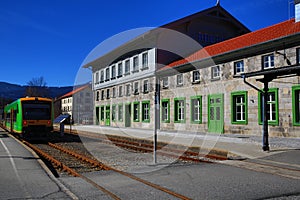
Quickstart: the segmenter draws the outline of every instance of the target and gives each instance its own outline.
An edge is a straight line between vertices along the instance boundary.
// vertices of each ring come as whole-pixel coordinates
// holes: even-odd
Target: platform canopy
[[[275,68],[264,70],[245,73],[239,75],[233,76],[236,78],[242,78],[244,79],[244,83],[255,89],[262,94],[263,98],[262,103],[263,101],[263,150],[265,151],[269,151],[269,144],[268,139],[269,135],[268,131],[267,106],[267,98],[269,87],[269,82],[273,81],[275,79],[290,77],[295,76],[300,76],[300,66],[298,65],[291,65],[289,66],[282,67],[278,68]],[[258,78],[257,81],[261,82],[265,85],[263,89],[261,89],[255,86],[248,82],[247,81],[246,79],[252,77],[256,77],[258,76],[263,76],[263,78]]]

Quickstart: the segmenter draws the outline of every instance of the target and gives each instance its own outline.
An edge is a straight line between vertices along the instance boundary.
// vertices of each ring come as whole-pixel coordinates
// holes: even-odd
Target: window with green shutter
[[[185,123],[185,98],[175,98],[174,101],[174,112],[175,114],[174,119],[175,123]]]
[[[279,123],[279,118],[278,99],[278,88],[271,88],[273,89],[269,89],[267,97],[267,114],[268,124],[273,125],[278,125]],[[262,100],[263,96],[260,92],[258,101],[259,107],[259,124],[262,124],[263,118],[263,102]]]
[[[202,121],[202,97],[200,96],[193,96],[195,97],[191,97],[191,121],[192,123],[196,123],[200,124]]]
[[[231,118],[232,124],[247,124],[248,122],[248,105],[247,100],[248,102],[247,95],[247,91],[238,91],[240,92],[235,92],[231,93]]]

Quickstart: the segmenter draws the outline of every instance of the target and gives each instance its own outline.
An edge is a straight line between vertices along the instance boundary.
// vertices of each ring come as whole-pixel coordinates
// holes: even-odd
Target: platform
[[[0,128],[0,156],[1,160],[0,165],[0,199],[72,199],[72,194],[60,183],[56,179],[49,171],[47,174],[47,168],[41,167],[44,165],[38,157],[32,152],[12,137],[7,134],[4,130]]]

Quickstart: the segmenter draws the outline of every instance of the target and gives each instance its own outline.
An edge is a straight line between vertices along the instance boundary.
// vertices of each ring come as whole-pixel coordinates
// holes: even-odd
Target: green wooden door
[[[110,126],[110,106],[106,106],[105,115],[106,116],[105,120],[105,124],[106,126]]]
[[[100,119],[100,108],[98,107],[96,107],[96,125],[97,125],[101,124],[99,123]]]
[[[208,132],[217,133],[223,133],[224,131],[224,95],[222,94],[214,94],[208,96]]]

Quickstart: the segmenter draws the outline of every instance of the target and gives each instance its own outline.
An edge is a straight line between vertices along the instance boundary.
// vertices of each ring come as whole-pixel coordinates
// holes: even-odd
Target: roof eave
[[[280,50],[288,47],[294,45],[300,44],[300,33],[297,33],[278,38],[261,43],[237,49],[220,54],[207,58],[205,58],[182,64],[171,68],[163,69],[156,74],[161,76],[170,74],[175,72],[180,73],[190,71],[194,69],[198,69],[219,64],[226,62],[243,58],[255,55],[262,54],[267,52]]]

